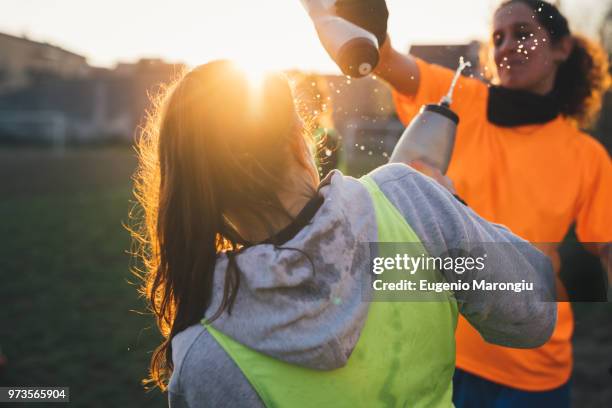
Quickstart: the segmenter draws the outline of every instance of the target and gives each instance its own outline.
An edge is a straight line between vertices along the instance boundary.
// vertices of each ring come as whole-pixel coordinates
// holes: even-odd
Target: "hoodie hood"
[[[290,240],[279,246],[260,244],[245,249],[236,258],[240,271],[240,286],[230,316],[225,311],[211,326],[242,344],[267,355],[286,362],[314,369],[329,370],[344,366],[358,340],[366,319],[369,305],[369,292],[362,290],[362,279],[369,263],[369,254],[364,243],[376,241],[376,223],[372,202],[366,189],[357,179],[344,176],[338,171],[333,171],[321,184],[317,193],[323,197],[323,203],[309,223]],[[217,262],[215,273],[213,299],[207,313],[207,318],[216,312],[221,301],[228,260],[223,254]]]

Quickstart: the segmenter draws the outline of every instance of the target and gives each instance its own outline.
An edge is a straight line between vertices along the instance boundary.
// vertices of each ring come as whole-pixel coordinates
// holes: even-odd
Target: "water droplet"
[[[388,158],[388,155],[385,151],[384,153],[383,151],[382,156],[386,158],[387,156]]]
[[[364,151],[365,150],[365,146],[363,144],[360,148],[361,151]]]
[[[370,156],[372,156],[373,152],[371,151],[369,151],[368,154]]]
[[[329,149],[325,149],[325,154],[328,158],[329,157],[332,155],[332,151]]]

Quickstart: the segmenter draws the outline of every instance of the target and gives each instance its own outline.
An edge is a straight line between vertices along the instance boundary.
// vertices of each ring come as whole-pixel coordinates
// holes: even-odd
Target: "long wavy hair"
[[[240,235],[227,216],[229,211],[245,211],[269,230],[270,218],[263,215],[275,212],[291,218],[277,196],[285,180],[288,161],[292,157],[307,170],[311,170],[312,141],[297,114],[288,80],[282,74],[268,75],[259,88],[252,86],[244,74],[229,61],[214,61],[194,69],[166,88],[157,98],[137,143],[139,165],[134,177],[134,191],[139,210],[132,232],[137,254],[143,264],[141,293],[147,300],[164,340],[152,355],[148,377],[143,383],[151,383],[165,390],[173,369],[171,341],[176,334],[201,320],[206,314],[211,322],[227,310],[228,314],[239,289],[239,271],[235,258],[240,249],[249,244]],[[215,265],[220,252],[225,252],[229,260],[221,306],[211,314],[208,309],[211,303]],[[314,181],[319,180],[316,172],[310,171]]]
[[[607,54],[601,45],[581,35],[571,33],[568,21],[554,4],[540,0],[505,0],[498,6],[498,10],[515,3],[521,3],[527,5],[533,12],[539,24],[547,30],[553,44],[557,43],[567,36],[571,36],[574,43],[573,49],[566,61],[559,66],[555,80],[554,91],[561,103],[561,114],[573,121],[580,127],[587,128],[594,124],[601,109],[603,97],[610,87],[609,60]],[[489,76],[497,70],[491,54],[492,44],[482,49],[481,58],[486,64]]]

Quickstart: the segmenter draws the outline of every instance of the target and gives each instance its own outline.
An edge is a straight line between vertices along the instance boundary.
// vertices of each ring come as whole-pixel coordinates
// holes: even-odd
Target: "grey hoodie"
[[[362,282],[371,262],[363,243],[378,241],[378,234],[373,204],[365,187],[357,180],[334,170],[318,190],[325,200],[310,222],[280,248],[265,244],[248,248],[236,258],[241,271],[240,288],[230,317],[225,313],[213,323],[214,327],[244,345],[283,361],[311,368],[326,370],[342,367],[351,355],[368,314],[369,302],[365,301]],[[379,187],[420,238],[428,252],[440,254],[450,249],[463,248],[470,251],[470,244],[487,243],[518,244],[516,251],[490,251],[484,278],[491,282],[533,282],[537,290],[518,294],[511,292],[474,292],[463,294],[458,304],[459,310],[487,341],[503,346],[527,348],[540,346],[550,338],[556,322],[556,303],[541,301],[554,292],[553,272],[548,258],[503,227],[489,223],[462,204],[437,183],[402,164],[390,164],[378,168],[370,174]],[[171,407],[264,407],[262,401],[237,366],[200,323],[176,335],[172,341],[174,369],[169,385],[169,403]],[[214,297],[206,316],[212,315],[220,303],[227,260],[223,255],[216,265]],[[447,281],[457,281],[457,276],[451,271],[444,271]],[[476,278],[467,272],[461,278],[464,282]],[[309,254],[312,263],[303,254]]]

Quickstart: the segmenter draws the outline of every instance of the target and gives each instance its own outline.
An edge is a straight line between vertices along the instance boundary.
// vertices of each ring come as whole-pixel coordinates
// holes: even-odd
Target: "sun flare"
[[[267,75],[272,73],[281,71],[281,69],[273,66],[273,65],[266,61],[242,58],[232,58],[239,70],[244,74],[252,88],[257,91],[261,90],[263,84]]]

